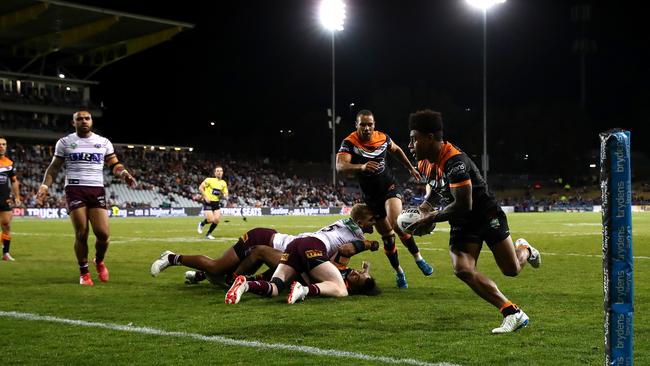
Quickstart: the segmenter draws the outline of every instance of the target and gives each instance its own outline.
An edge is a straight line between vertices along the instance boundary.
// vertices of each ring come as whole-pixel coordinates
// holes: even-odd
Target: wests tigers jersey
[[[5,156],[0,157],[0,199],[5,200],[9,198],[11,192],[11,188],[12,182],[16,181],[16,173],[14,164],[12,160]]]
[[[437,159],[433,163],[426,160],[422,160],[418,162],[418,169],[423,177],[427,177],[428,183],[432,189],[431,197],[439,199],[440,201],[431,203],[445,206],[453,202],[453,196],[451,195],[450,188],[471,185],[472,193],[472,210],[468,215],[474,216],[483,214],[490,210],[498,207],[495,197],[488,189],[487,185],[473,161],[463,152],[451,143],[445,142]]]
[[[375,180],[372,178],[380,177],[386,175],[390,175],[387,165],[387,153],[392,144],[392,140],[388,135],[378,131],[374,131],[370,141],[362,141],[358,136],[356,131],[346,137],[343,141],[339,150],[338,154],[351,154],[351,163],[356,164],[364,164],[370,161],[377,161],[379,164],[379,169],[376,171],[365,171],[359,173],[359,180],[362,185],[364,181]]]

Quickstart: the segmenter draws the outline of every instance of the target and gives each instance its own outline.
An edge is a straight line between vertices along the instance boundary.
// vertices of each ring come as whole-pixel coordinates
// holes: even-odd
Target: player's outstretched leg
[[[168,250],[162,253],[159,258],[152,263],[150,270],[151,276],[155,277],[168,267],[172,265],[169,259],[169,255],[175,256],[175,253]]]

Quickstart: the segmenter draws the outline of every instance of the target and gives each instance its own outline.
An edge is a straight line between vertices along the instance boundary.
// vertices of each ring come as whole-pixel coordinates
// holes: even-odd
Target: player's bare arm
[[[105,160],[106,163],[110,168],[115,176],[123,178],[125,182],[129,187],[134,188],[137,184],[135,179],[128,171],[121,162],[120,162],[115,154],[110,154],[112,155],[107,156]]]
[[[369,161],[364,164],[355,164],[351,163],[352,156],[347,153],[338,153],[336,159],[336,168],[338,172],[343,172],[347,173],[350,172],[373,171],[377,171],[380,167],[379,162],[375,161]]]
[[[407,232],[412,232],[416,233],[423,229],[430,227],[431,223],[438,222],[448,221],[453,218],[464,215],[472,210],[472,184],[462,186],[449,188],[454,201],[439,211],[434,211],[428,214],[424,217],[410,225],[406,229]]]
[[[14,202],[15,206],[20,206],[21,204],[19,185],[18,179],[15,178],[17,177],[13,177],[11,186],[14,199]]]
[[[410,174],[413,178],[419,181],[422,178],[416,167],[413,166],[403,151],[395,142],[391,143],[388,151],[405,167],[406,167]]]
[[[54,181],[55,177],[60,170],[64,163],[64,159],[55,155],[47,168],[45,172],[43,181],[37,192],[36,200],[39,205],[43,203],[43,201],[47,195],[49,187],[51,186]]]
[[[353,242],[344,244],[337,250],[341,255],[348,258],[352,256],[367,250],[373,251],[377,251],[379,248],[379,241],[363,240],[359,240]]]
[[[432,187],[428,184],[426,184],[425,191],[426,191],[423,202],[418,207],[419,210],[421,215],[424,215],[430,213],[434,206],[435,205],[431,202],[433,199],[433,191]]]

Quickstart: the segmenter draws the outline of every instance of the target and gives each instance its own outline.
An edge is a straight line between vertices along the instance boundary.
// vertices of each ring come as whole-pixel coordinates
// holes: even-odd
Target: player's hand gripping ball
[[[435,229],[436,223],[434,222],[429,225],[425,226],[419,225],[415,227],[411,226],[422,218],[422,217],[417,209],[407,209],[400,214],[397,219],[397,224],[402,231],[418,236],[425,235],[431,233]]]

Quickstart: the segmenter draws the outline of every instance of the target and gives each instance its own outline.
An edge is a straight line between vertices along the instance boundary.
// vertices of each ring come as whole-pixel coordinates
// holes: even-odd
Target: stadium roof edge
[[[90,6],[73,3],[65,1],[55,0],[38,0],[44,3],[50,3],[55,5],[69,7],[77,9],[81,9],[96,12],[123,17],[127,17],[138,20],[149,21],[188,28],[194,28],[194,24],[183,22],[174,21],[166,19],[147,16],[124,12],[117,11],[104,8]]]
[[[192,29],[196,26],[190,23],[160,18],[57,0],[0,0],[0,68],[8,71],[32,75],[55,76],[62,72],[78,80],[91,80],[92,76],[106,66],[170,40],[181,32]]]
[[[58,77],[53,77],[49,76],[32,74],[22,73],[7,71],[0,70],[0,77],[5,76],[18,79],[25,80],[45,81],[56,82],[65,84],[94,85],[98,85],[100,82],[89,80],[72,79],[68,78],[62,79]]]

